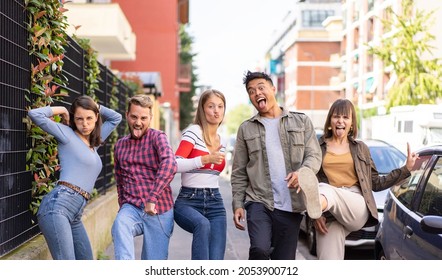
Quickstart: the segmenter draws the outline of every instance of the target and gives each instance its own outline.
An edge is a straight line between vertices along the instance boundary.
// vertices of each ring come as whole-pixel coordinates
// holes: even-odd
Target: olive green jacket
[[[233,211],[239,208],[244,208],[245,202],[259,202],[264,204],[266,208],[273,211],[274,207],[274,201],[269,170],[269,164],[267,156],[265,137],[266,132],[264,126],[261,122],[261,118],[258,114],[253,117],[243,122],[240,126],[238,130],[231,175],[232,195],[232,203]],[[302,165],[311,168],[316,174],[319,169],[321,164],[321,152],[313,125],[311,121],[305,114],[286,111],[282,108],[283,111],[280,123],[279,131],[281,144],[283,150],[286,173],[297,171]],[[301,194],[290,188],[292,203],[292,210],[295,212],[301,212],[305,211],[305,206]],[[280,168],[285,168],[282,164]]]
[[[356,172],[365,202],[369,210],[370,214],[365,226],[372,226],[378,224],[378,213],[374,197],[372,191],[382,191],[398,183],[404,179],[410,176],[410,173],[406,166],[393,170],[388,174],[384,176],[379,174],[372,159],[368,146],[362,141],[349,138],[350,150],[354,163],[354,167]],[[319,182],[330,183],[322,167],[322,165],[317,175]],[[319,141],[323,158],[325,155],[327,146],[322,136]]]

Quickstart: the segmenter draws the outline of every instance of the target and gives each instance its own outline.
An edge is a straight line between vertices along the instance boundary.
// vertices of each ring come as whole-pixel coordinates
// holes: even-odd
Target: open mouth
[[[335,130],[337,135],[339,136],[343,136],[345,134],[346,130],[346,128],[342,126],[336,126]]]
[[[258,105],[258,106],[260,109],[264,109],[266,105],[266,99],[264,98],[258,98],[256,101]]]
[[[141,127],[134,127],[133,129],[133,133],[134,137],[139,138],[140,138],[142,134],[142,130]]]

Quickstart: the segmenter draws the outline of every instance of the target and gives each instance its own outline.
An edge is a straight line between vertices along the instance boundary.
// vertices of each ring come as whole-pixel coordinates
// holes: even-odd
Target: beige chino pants
[[[360,188],[356,186],[350,187],[343,187],[339,188],[323,183],[319,183],[319,193],[321,194],[327,199],[328,205],[324,211],[329,211],[337,219],[326,224],[329,233],[323,234],[316,232],[317,250],[318,259],[323,260],[343,260],[345,255],[345,238],[350,232],[358,230],[362,228],[366,222],[369,216],[369,211],[367,207]]]

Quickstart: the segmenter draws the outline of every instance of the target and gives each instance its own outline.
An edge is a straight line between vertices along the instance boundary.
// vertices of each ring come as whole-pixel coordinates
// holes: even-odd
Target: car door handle
[[[404,240],[406,236],[406,238],[410,238],[413,234],[413,230],[410,226],[406,226],[404,229]]]

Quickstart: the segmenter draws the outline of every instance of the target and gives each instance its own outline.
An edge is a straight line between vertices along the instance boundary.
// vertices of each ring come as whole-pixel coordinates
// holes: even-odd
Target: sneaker
[[[318,186],[318,181],[313,171],[309,168],[305,167],[301,167],[298,171],[298,182],[301,189],[301,193],[303,194],[304,201],[306,208],[308,216],[312,219],[318,219],[322,214],[321,203],[320,205]]]

